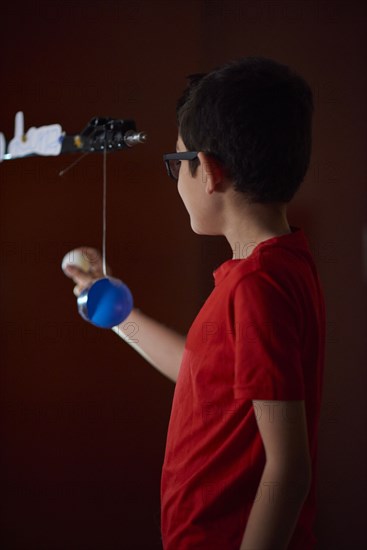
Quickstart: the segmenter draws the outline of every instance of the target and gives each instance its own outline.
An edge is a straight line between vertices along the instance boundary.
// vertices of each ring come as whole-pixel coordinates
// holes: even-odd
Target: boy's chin
[[[192,223],[191,222],[191,227],[192,231],[198,235],[211,236],[216,236],[220,235],[220,233],[203,227],[198,226]]]
[[[200,235],[205,235],[207,234],[203,229],[202,227],[196,225],[190,220],[191,223],[190,223],[192,231],[197,234]]]

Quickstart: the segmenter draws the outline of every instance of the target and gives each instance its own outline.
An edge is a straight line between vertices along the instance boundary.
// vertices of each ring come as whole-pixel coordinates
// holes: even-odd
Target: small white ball
[[[87,258],[80,249],[76,249],[69,252],[64,256],[61,266],[64,273],[67,265],[75,266],[87,273],[90,269],[90,263]]]

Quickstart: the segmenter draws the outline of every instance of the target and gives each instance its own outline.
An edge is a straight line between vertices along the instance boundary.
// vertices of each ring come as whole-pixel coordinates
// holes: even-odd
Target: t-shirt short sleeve
[[[302,366],[302,348],[301,318],[302,312],[291,297],[292,293],[286,288],[267,272],[257,271],[241,278],[234,290],[233,299],[235,352],[234,395],[236,399],[290,400],[303,400],[305,396]]]

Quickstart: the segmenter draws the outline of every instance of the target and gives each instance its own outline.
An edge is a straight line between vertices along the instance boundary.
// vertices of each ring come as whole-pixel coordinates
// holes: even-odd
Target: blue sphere
[[[133,306],[133,298],[130,289],[121,281],[112,277],[107,277],[98,280],[81,292],[77,299],[78,309],[81,316],[90,323],[102,328],[111,328],[119,324],[128,317],[132,310]]]

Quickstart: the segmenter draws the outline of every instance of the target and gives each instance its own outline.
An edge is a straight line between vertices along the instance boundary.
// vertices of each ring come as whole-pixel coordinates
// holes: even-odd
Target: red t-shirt
[[[188,334],[173,400],[161,481],[161,525],[164,550],[239,550],[250,511],[255,498],[275,498],[276,486],[258,487],[265,464],[265,454],[255,414],[272,414],[271,410],[255,411],[251,400],[305,400],[309,441],[313,473],[310,491],[301,511],[289,549],[308,550],[314,546],[313,524],[315,513],[317,438],[323,375],[325,336],[325,309],[322,289],[306,237],[300,228],[291,226],[291,233],[271,238],[258,244],[248,258],[227,260],[214,271],[215,286],[193,322]]]

